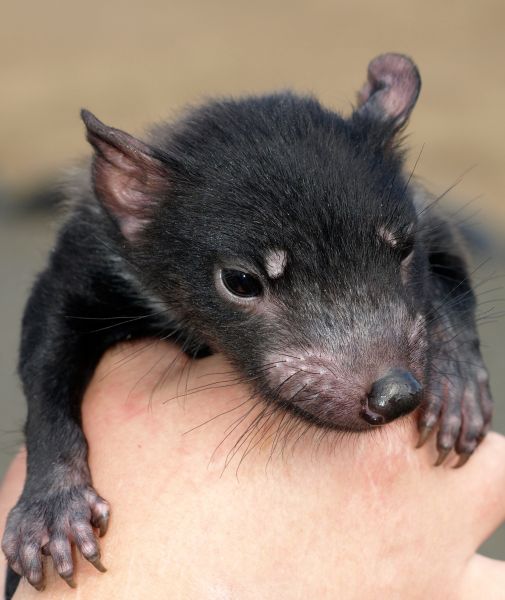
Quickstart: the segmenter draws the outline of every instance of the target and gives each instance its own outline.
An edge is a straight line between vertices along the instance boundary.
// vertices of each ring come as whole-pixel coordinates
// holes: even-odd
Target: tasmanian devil
[[[98,569],[104,571],[93,527],[106,533],[109,505],[95,492],[87,462],[87,445],[81,427],[80,406],[83,392],[103,351],[116,342],[140,336],[176,337],[188,353],[223,352],[262,398],[317,428],[366,432],[419,408],[420,445],[436,427],[439,465],[454,448],[463,465],[490,427],[492,403],[474,319],[475,301],[455,227],[436,212],[436,201],[405,172],[399,136],[419,95],[421,81],[416,66],[405,55],[385,54],[372,60],[354,112],[347,119],[325,108],[314,98],[285,93],[212,102],[190,111],[175,124],[157,126],[145,142],[104,124],[85,110],[82,116],[94,154],[89,177],[72,194],[72,211],[60,232],[48,265],[35,284],[24,315],[19,368],[28,403],[26,434],[28,461],[26,484],[18,502],[9,515],[2,546],[11,568],[40,590],[44,585],[41,553],[50,554],[61,577],[74,586],[71,543]]]

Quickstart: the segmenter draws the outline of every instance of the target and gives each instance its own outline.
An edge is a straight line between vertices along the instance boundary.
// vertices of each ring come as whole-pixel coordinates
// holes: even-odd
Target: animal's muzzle
[[[361,412],[361,417],[368,423],[372,425],[380,425],[391,421],[414,410],[420,404],[422,387],[409,371],[399,368],[395,368],[390,370],[380,379],[374,383],[363,408]]]

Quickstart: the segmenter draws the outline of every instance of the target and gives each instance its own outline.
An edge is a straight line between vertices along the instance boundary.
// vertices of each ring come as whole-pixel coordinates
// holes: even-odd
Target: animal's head
[[[158,282],[157,290],[181,321],[201,332],[211,347],[224,352],[270,401],[277,402],[302,417],[325,426],[357,430],[384,423],[413,410],[419,402],[425,355],[424,292],[423,286],[426,258],[416,231],[417,218],[396,137],[408,118],[421,88],[417,67],[403,55],[385,54],[372,61],[355,110],[348,119],[322,107],[316,100],[287,93],[210,103],[191,112],[173,127],[159,127],[148,144],[103,124],[86,111],[82,113],[94,151],[93,176],[97,196],[122,233],[130,259],[146,276],[146,285]]]

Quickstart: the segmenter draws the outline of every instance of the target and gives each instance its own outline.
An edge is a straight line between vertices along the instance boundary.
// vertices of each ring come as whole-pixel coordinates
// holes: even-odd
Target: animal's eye
[[[243,298],[250,298],[258,296],[262,293],[262,285],[259,279],[255,276],[239,270],[231,269],[223,269],[221,272],[221,276],[223,283],[229,292],[238,297]]]

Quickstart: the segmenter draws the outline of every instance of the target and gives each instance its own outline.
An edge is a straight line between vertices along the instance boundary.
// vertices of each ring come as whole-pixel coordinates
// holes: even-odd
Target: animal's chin
[[[357,406],[355,413],[341,414],[326,414],[322,415],[315,411],[314,412],[293,404],[288,401],[276,401],[281,407],[306,423],[322,429],[329,429],[339,431],[366,432],[385,424],[385,422],[372,422],[363,417],[361,407]]]

